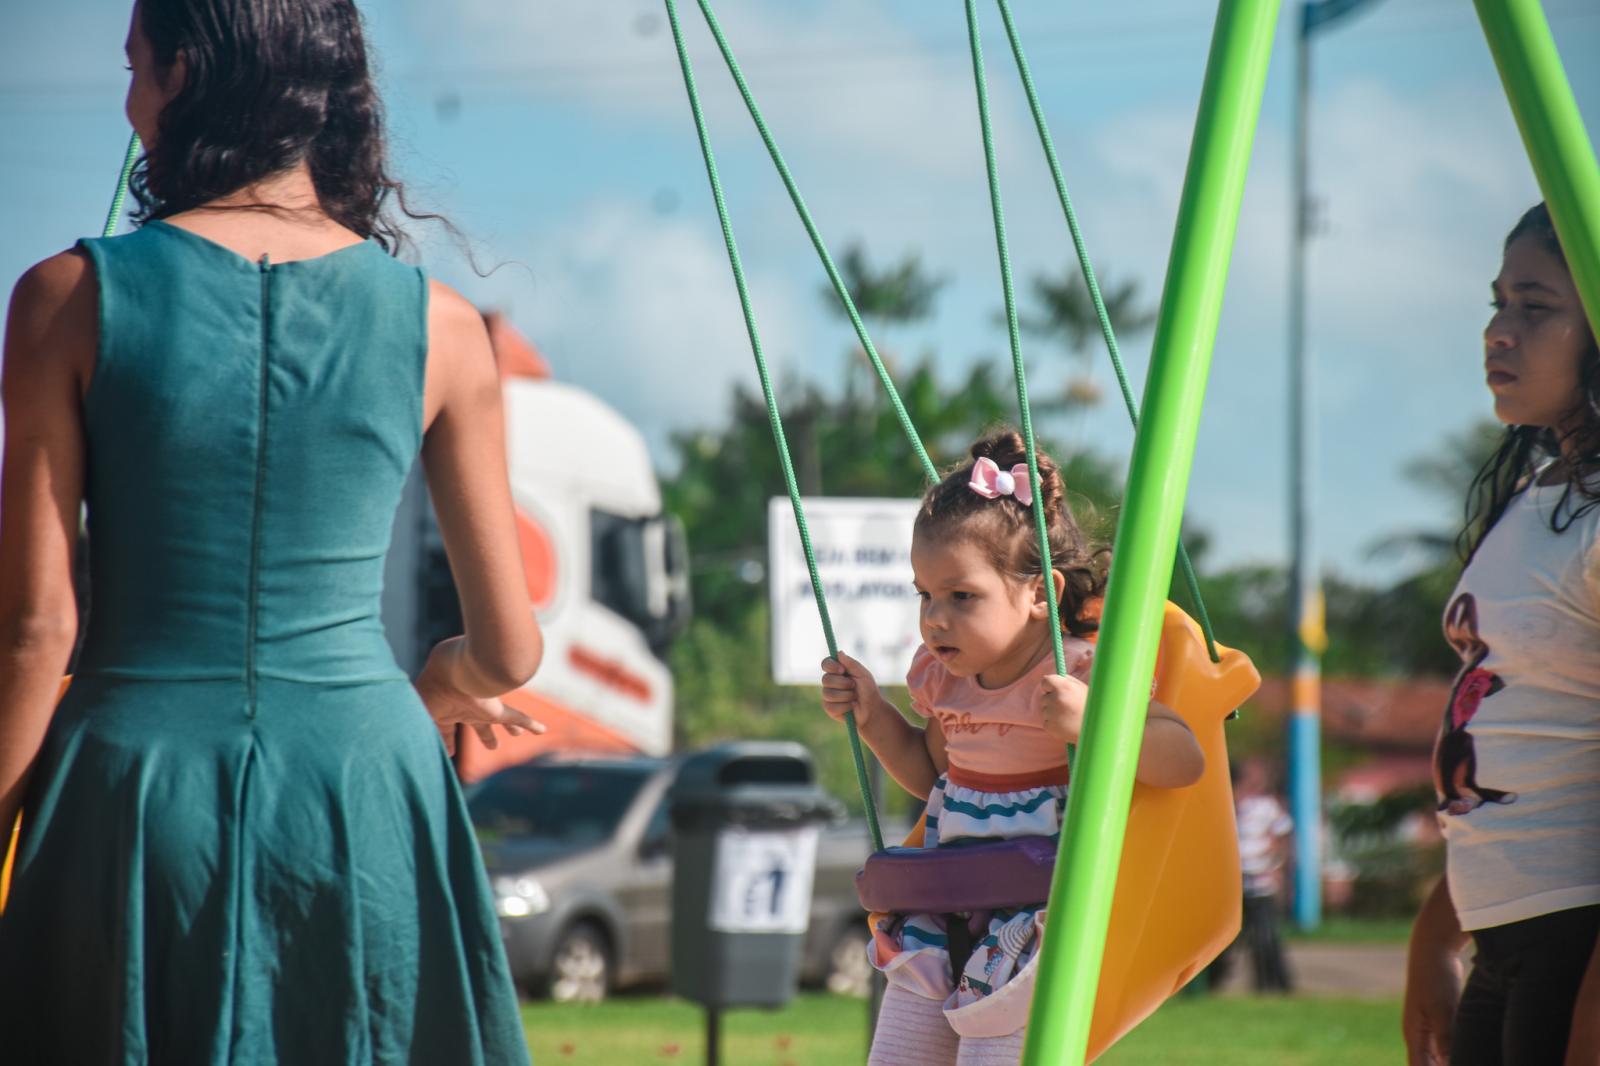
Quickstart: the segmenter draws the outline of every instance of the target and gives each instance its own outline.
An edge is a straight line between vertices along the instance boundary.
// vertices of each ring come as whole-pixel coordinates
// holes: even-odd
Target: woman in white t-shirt
[[[1446,843],[1446,873],[1419,912],[1411,937],[1403,1025],[1411,1062],[1506,1066],[1600,1062],[1600,959],[1595,950],[1600,927],[1600,352],[1545,205],[1528,210],[1506,239],[1502,267],[1492,286],[1494,313],[1485,331],[1485,372],[1497,416],[1507,427],[1501,446],[1476,479],[1462,545],[1467,563],[1445,611],[1444,634],[1463,660],[1434,752],[1438,815]],[[1469,936],[1477,948],[1470,976],[1462,987],[1459,953]]]

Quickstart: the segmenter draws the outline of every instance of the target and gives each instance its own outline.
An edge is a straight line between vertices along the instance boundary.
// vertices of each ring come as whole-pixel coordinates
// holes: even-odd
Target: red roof
[[[1361,678],[1325,678],[1321,686],[1323,731],[1327,737],[1365,747],[1396,752],[1428,753],[1431,749],[1449,697],[1452,681],[1441,678],[1401,679]],[[1286,677],[1263,678],[1261,688],[1248,704],[1254,711],[1278,718],[1286,717],[1290,710],[1290,681]]]

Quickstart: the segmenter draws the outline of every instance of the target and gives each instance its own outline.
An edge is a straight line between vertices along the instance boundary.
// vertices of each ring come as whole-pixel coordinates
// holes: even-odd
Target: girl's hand
[[[453,648],[447,647],[452,642],[444,641],[434,648],[414,684],[440,734],[448,753],[454,756],[457,726],[464,724],[472,728],[487,749],[498,748],[498,739],[494,731],[495,726],[503,727],[512,737],[525,732],[542,735],[547,727],[514,708],[508,707],[497,697],[477,697],[461,690],[453,681]]]
[[[1042,723],[1046,732],[1064,743],[1077,743],[1082,729],[1088,686],[1077,677],[1048,674],[1041,679],[1040,690]]]
[[[835,720],[843,722],[847,712],[854,712],[857,728],[865,728],[874,710],[883,700],[875,679],[864,666],[841,651],[837,658],[825,659],[822,663],[822,703],[824,711]]]

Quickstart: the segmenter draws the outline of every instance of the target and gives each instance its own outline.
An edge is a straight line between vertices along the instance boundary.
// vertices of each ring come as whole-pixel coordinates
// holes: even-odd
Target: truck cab
[[[528,591],[545,638],[545,657],[536,677],[505,700],[549,727],[543,736],[502,737],[496,751],[487,750],[470,730],[461,731],[456,764],[464,782],[476,781],[501,768],[553,750],[664,756],[672,745],[673,684],[664,656],[670,641],[686,624],[689,612],[686,546],[681,525],[664,511],[650,455],[639,431],[595,395],[553,379],[543,358],[502,316],[490,314],[485,319],[501,372],[506,418],[508,470]],[[461,615],[443,546],[420,473],[414,473],[397,518],[386,576],[384,616],[391,643],[402,667],[415,675],[435,642],[462,631]]]

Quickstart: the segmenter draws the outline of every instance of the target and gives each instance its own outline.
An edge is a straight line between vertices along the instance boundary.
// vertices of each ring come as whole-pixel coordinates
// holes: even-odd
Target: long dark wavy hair
[[[180,55],[184,61],[184,83],[160,114],[156,144],[140,159],[131,181],[139,223],[192,209],[301,163],[308,163],[322,209],[338,223],[396,253],[406,237],[385,210],[391,196],[402,214],[414,220],[439,218],[409,209],[401,185],[389,174],[383,108],[371,76],[361,16],[351,0],[139,0],[140,26],[161,69],[170,69]]]
[[[1512,501],[1532,483],[1536,469],[1546,460],[1566,455],[1564,490],[1549,520],[1555,533],[1562,533],[1578,519],[1600,505],[1600,349],[1591,324],[1588,350],[1582,357],[1579,372],[1579,395],[1575,398],[1573,428],[1563,435],[1548,427],[1508,425],[1497,450],[1476,475],[1467,498],[1464,525],[1456,544],[1464,565],[1471,558]],[[1536,240],[1563,263],[1567,262],[1545,202],[1528,210],[1508,234],[1504,249],[1526,236]]]

